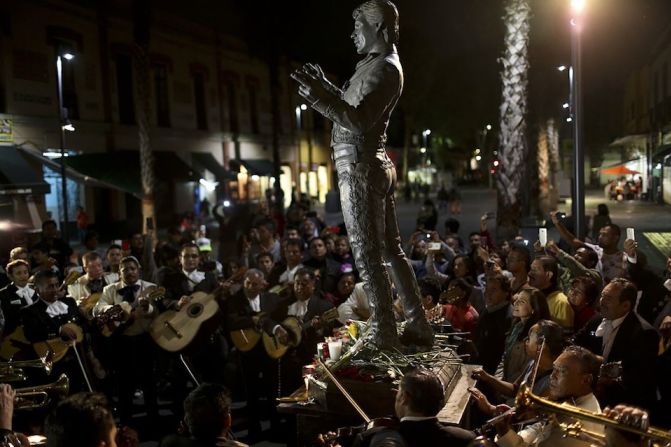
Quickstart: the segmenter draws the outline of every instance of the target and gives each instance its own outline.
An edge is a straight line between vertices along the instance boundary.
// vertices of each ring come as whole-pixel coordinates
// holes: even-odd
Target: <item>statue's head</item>
[[[354,30],[351,36],[354,41],[355,46],[359,54],[367,54],[380,45],[391,46],[397,44],[399,39],[399,17],[397,8],[390,0],[368,0],[356,8],[352,13],[355,23]]]

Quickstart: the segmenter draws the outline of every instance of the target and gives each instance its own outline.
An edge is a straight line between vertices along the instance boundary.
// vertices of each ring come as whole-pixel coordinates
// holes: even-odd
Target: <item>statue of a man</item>
[[[400,340],[403,344],[433,345],[433,332],[425,317],[416,278],[401,245],[395,208],[396,171],[385,150],[386,132],[390,116],[401,94],[403,85],[403,73],[396,47],[399,37],[398,12],[394,4],[387,0],[368,0],[353,11],[354,30],[351,36],[358,53],[366,56],[357,64],[354,74],[341,90],[326,79],[319,65],[307,64],[291,75],[299,84],[299,94],[318,112],[333,122],[331,144],[337,172],[344,219],[357,268],[361,275],[373,314],[372,323],[373,342],[381,349],[398,348],[399,342],[392,304],[391,276],[402,302],[407,323]]]

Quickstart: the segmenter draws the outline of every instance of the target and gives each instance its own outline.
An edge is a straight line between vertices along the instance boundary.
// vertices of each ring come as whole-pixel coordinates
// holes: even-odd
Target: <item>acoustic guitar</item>
[[[164,312],[155,318],[150,328],[150,334],[156,343],[165,350],[171,352],[176,352],[185,349],[195,338],[202,324],[217,314],[219,307],[214,294],[208,294],[204,292],[194,292],[191,296],[191,300],[178,311],[170,310]]]
[[[171,352],[178,352],[188,347],[194,339],[204,323],[215,316],[219,310],[219,306],[217,302],[217,297],[220,293],[222,284],[239,282],[247,272],[247,267],[240,267],[235,273],[225,280],[220,282],[220,286],[210,294],[200,291],[192,293],[191,300],[177,311],[173,310],[168,310],[159,315],[153,322],[150,329],[150,334],[156,343],[165,350]]]
[[[93,319],[92,313],[93,309],[100,299],[102,295],[102,292],[98,292],[92,294],[85,298],[80,302],[79,307],[82,313],[89,320]]]
[[[302,326],[300,322],[296,317],[289,316],[279,324],[289,333],[289,339],[287,343],[283,343],[274,335],[270,335],[264,332],[262,336],[264,347],[269,357],[276,359],[283,357],[290,348],[297,347],[302,342]],[[325,323],[335,320],[339,317],[337,308],[331,308],[319,317]]]
[[[20,360],[32,358],[32,345],[25,336],[23,326],[18,326],[13,332],[3,337],[2,342],[0,345],[0,359],[7,360],[18,359]],[[61,291],[62,290],[75,283],[82,274],[72,269],[64,279],[60,287]],[[37,295],[34,295],[33,299],[37,300]]]
[[[129,312],[118,304],[112,306],[100,315],[94,318],[94,321],[103,336],[109,337],[118,332],[120,328],[126,328],[135,321],[134,312]],[[141,299],[145,299],[152,303],[162,299],[165,295],[166,289],[162,287],[150,287],[141,292],[139,296],[136,298],[136,302]]]
[[[76,335],[75,340],[64,340],[60,337],[57,337],[43,341],[33,343],[33,348],[38,357],[42,357],[51,351],[53,354],[53,361],[56,362],[60,361],[66,354],[69,348],[73,346],[73,342],[81,343],[83,339],[83,329],[74,323],[67,323],[62,326],[67,327],[74,331]]]
[[[247,352],[252,350],[262,338],[262,330],[257,326],[258,320],[264,316],[263,312],[251,318],[255,319],[255,326],[249,328],[234,330],[230,332],[231,339],[235,347],[241,352]]]

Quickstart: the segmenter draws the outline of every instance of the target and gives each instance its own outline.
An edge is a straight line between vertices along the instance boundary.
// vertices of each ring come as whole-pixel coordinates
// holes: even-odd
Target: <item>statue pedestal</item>
[[[363,419],[331,381],[327,379],[325,388],[310,380],[309,394],[310,402],[283,402],[278,405],[278,412],[296,415],[298,445],[310,445],[318,435],[345,426],[355,426],[363,424]],[[441,423],[467,428],[469,424],[467,411],[470,395],[466,389],[475,385],[475,380],[471,378],[471,372],[480,365],[464,365],[453,351],[437,347],[430,364],[426,366],[438,375],[445,387],[446,403],[437,416]],[[340,382],[370,419],[393,415],[397,385],[392,378],[385,378],[371,382],[346,378],[338,378]],[[306,399],[305,389],[301,388],[291,395],[297,400]]]

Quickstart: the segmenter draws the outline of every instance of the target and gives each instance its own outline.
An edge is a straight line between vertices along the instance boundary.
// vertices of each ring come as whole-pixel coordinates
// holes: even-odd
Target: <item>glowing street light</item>
[[[586,0],[571,0],[571,8],[574,14],[579,15],[580,15],[584,12],[586,5]]]
[[[492,125],[491,124],[487,124],[486,126],[486,130],[489,131],[491,131],[492,127]]]
[[[567,66],[563,65],[561,65],[557,67],[557,70],[561,72],[565,71],[567,68]]]
[[[67,115],[67,110],[64,106],[63,101],[63,59],[70,62],[75,58],[74,54],[68,51],[59,51],[56,58],[56,65],[57,83],[58,97],[59,117],[61,126],[60,137],[60,160],[61,182],[61,188],[63,207],[63,225],[61,229],[62,236],[65,241],[69,243],[68,220],[68,208],[67,185],[65,155],[65,131],[71,132],[75,130]]]

